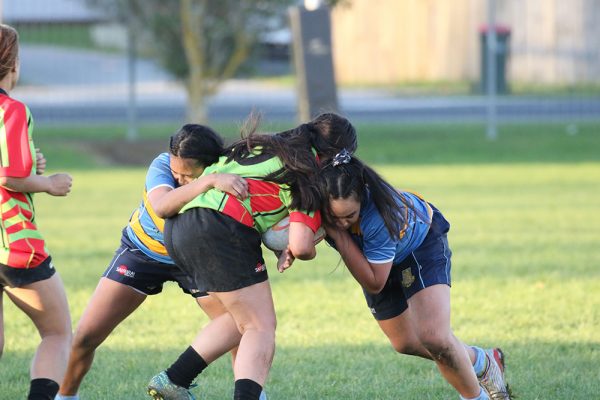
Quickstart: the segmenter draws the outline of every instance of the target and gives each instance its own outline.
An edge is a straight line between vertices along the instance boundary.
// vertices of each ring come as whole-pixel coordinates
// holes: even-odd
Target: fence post
[[[306,6],[296,6],[289,9],[290,26],[293,38],[293,56],[297,83],[298,103],[298,112],[299,120],[303,122],[312,119],[318,114],[324,112],[338,112],[337,90],[334,73],[331,45],[331,25],[329,8],[320,4],[320,1],[305,1]]]
[[[486,137],[490,140],[495,140],[497,137],[497,101],[496,94],[497,80],[496,72],[497,68],[496,61],[497,42],[495,14],[496,10],[495,4],[495,0],[488,0],[487,5],[487,47],[486,55],[487,61],[487,86],[486,90],[487,106]]]
[[[132,22],[132,16],[133,10],[128,6],[126,22],[127,28],[127,73],[128,95],[128,104],[127,109],[128,123],[126,137],[127,141],[132,142],[138,139],[137,103],[136,92],[137,79],[136,74],[136,60],[137,56],[136,51],[136,44],[134,28]]]

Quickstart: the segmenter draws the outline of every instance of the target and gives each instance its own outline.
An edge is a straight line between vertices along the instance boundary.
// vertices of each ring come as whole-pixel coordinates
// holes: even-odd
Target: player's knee
[[[275,317],[271,318],[268,318],[257,321],[253,321],[243,322],[238,325],[238,329],[242,335],[249,331],[255,331],[259,332],[267,338],[274,340],[277,322]]]
[[[397,353],[408,355],[418,355],[419,353],[418,348],[419,350],[419,346],[415,343],[399,340],[394,340],[396,341],[391,341],[391,344],[394,349]]]
[[[43,326],[38,327],[39,334],[43,338],[49,337],[53,337],[58,339],[62,341],[68,341],[70,344],[73,338],[70,322],[69,323],[59,324],[50,324]]]
[[[425,329],[418,332],[418,339],[423,346],[429,351],[434,358],[436,354],[444,355],[452,346],[451,338],[445,331],[437,329]]]
[[[86,351],[92,351],[96,349],[102,342],[103,338],[98,337],[98,335],[88,332],[81,332],[77,331],[73,338],[73,350]]]
[[[436,335],[433,335],[422,338],[422,344],[427,350],[430,354],[434,361],[441,362],[445,364],[451,360],[452,356],[452,345],[450,341],[443,337]]]

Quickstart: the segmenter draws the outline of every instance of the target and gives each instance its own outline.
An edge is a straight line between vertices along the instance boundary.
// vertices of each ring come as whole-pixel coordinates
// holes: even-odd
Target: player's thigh
[[[395,317],[389,319],[377,321],[381,329],[388,338],[395,350],[402,353],[410,353],[421,346],[418,338],[413,328],[409,310],[405,310],[403,313]]]
[[[75,343],[86,342],[95,342],[104,340],[112,331],[118,325],[141,305],[147,296],[127,285],[102,277],[99,282],[91,298],[78,323],[75,336]]]
[[[53,334],[71,334],[71,321],[67,299],[63,284],[58,273],[54,273],[50,278],[32,283],[19,288],[5,288],[6,293],[14,304],[29,316],[42,336]]]
[[[276,318],[270,285],[268,280],[250,286],[229,292],[210,293],[215,295],[222,303],[235,320],[242,334],[249,329],[255,329],[265,331],[275,331],[276,325]]]
[[[416,333],[422,341],[425,335],[431,335],[444,337],[451,333],[450,326],[450,286],[443,284],[437,284],[421,290],[411,297],[408,301],[410,311],[410,315]]]
[[[221,301],[214,295],[207,295],[196,298],[197,303],[210,319],[212,320],[223,314],[227,312],[227,310]]]

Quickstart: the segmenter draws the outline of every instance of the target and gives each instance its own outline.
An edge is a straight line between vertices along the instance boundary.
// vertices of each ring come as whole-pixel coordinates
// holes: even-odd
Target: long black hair
[[[292,208],[314,211],[319,209],[321,205],[321,199],[318,181],[319,162],[327,162],[343,149],[354,152],[357,146],[357,139],[355,127],[345,118],[333,113],[325,113],[318,116],[309,122],[300,125],[292,129],[274,134],[266,135],[256,134],[260,118],[256,115],[250,115],[242,132],[242,140],[235,143],[225,150],[229,161],[234,160],[238,161],[244,159],[257,152],[264,156],[276,156],[283,162],[283,168],[266,176],[265,180],[288,185],[292,195]]]
[[[196,160],[199,166],[206,167],[216,162],[221,155],[223,155],[224,147],[223,139],[213,130],[207,126],[196,124],[186,124],[179,129],[170,139],[169,150],[172,155],[182,158]]]
[[[383,219],[386,227],[391,236],[397,236],[407,222],[406,207],[414,209],[396,189],[362,161],[346,152],[342,152],[334,157],[332,161],[324,166],[319,173],[320,190],[323,201],[323,211],[322,216],[327,224],[335,225],[330,206],[330,199],[346,199],[353,197],[361,204],[368,190],[370,197]],[[402,200],[399,205],[398,199]]]

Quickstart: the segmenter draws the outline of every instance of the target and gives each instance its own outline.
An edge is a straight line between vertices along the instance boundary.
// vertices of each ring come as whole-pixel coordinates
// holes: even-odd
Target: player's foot
[[[171,382],[165,371],[162,371],[151,379],[148,385],[147,393],[155,400],[195,400],[195,399],[188,389],[177,385]]]
[[[491,400],[511,400],[511,393],[504,377],[504,355],[500,348],[493,348],[491,349],[484,350],[486,355],[486,366],[482,375],[478,377],[480,384]]]

